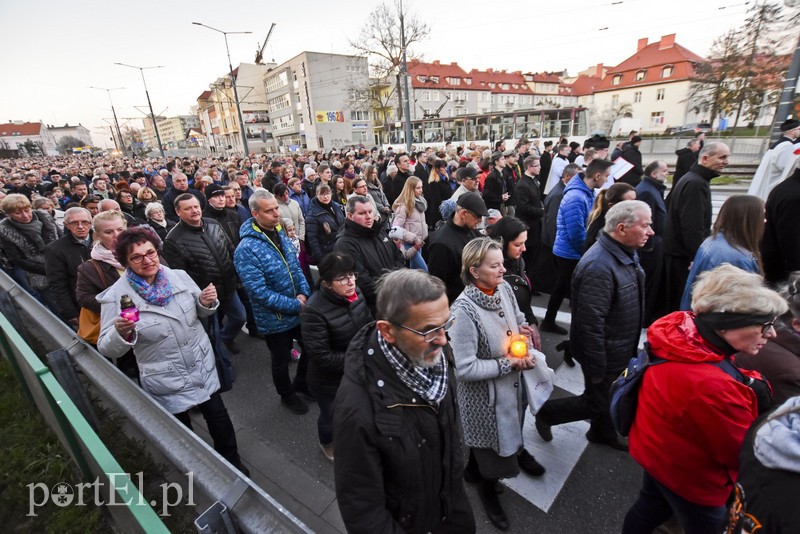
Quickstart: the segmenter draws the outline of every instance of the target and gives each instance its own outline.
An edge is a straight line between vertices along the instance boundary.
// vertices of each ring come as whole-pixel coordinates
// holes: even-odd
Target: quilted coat
[[[212,315],[218,306],[218,301],[210,308],[203,307],[199,302],[200,289],[184,271],[170,269],[162,266],[172,286],[173,297],[165,307],[149,304],[136,293],[125,276],[120,277],[113,285],[98,295],[97,300],[101,306],[101,327],[97,350],[106,357],[120,357],[133,348],[137,360],[141,387],[170,413],[180,413],[208,400],[220,387],[213,349],[200,318]],[[114,326],[114,322],[119,316],[121,295],[129,295],[139,310],[140,316],[134,336],[129,342],[123,339]]]
[[[601,233],[596,243],[588,250],[575,269],[572,281],[572,325],[570,333],[570,347],[575,357],[592,378],[622,371],[636,354],[641,329],[644,306],[644,274],[639,264],[637,254],[624,248],[605,233]]]
[[[281,250],[261,231],[253,218],[246,220],[240,230],[240,242],[234,254],[234,263],[242,283],[250,299],[259,332],[263,334],[286,332],[300,324],[300,302],[296,299],[299,294],[310,296],[310,288],[302,272],[291,242],[283,231],[279,231]]]
[[[583,251],[586,234],[588,216],[592,208],[594,196],[593,191],[584,183],[582,174],[577,174],[566,185],[556,220],[556,235],[553,247],[553,252],[556,256],[567,259],[580,259]]]
[[[186,271],[199,287],[204,288],[211,282],[215,285],[220,301],[224,300],[236,291],[237,280],[232,258],[234,248],[220,224],[213,219],[203,218],[203,225],[195,228],[181,221],[169,232],[163,246],[163,254],[171,268]]]
[[[344,371],[346,351],[350,342],[362,327],[373,320],[362,293],[356,288],[358,299],[351,302],[323,286],[308,299],[301,317],[302,336],[304,344],[303,352],[309,359],[309,364],[307,380],[313,392],[331,397],[335,396]]]

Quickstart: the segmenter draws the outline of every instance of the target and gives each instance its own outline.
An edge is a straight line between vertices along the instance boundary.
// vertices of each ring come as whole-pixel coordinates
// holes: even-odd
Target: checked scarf
[[[379,345],[385,355],[388,362],[402,382],[410,389],[432,405],[437,408],[447,392],[447,372],[444,356],[440,357],[438,364],[430,368],[424,368],[414,365],[407,356],[394,346],[386,342],[382,335],[378,331],[378,339]]]

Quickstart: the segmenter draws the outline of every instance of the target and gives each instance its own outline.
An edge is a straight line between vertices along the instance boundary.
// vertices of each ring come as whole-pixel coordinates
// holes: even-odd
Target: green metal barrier
[[[116,505],[107,507],[119,529],[128,532],[168,533],[169,531],[154,510],[146,501],[134,484],[48,369],[40,360],[4,315],[0,312],[0,351],[10,363],[12,368],[28,397],[37,407],[49,426],[58,437],[62,445],[70,454],[86,480],[100,480],[108,502]]]

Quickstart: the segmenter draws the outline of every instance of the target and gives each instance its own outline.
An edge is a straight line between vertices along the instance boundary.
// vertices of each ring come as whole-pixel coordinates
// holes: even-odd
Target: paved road
[[[332,465],[325,460],[317,445],[316,418],[319,410],[313,404],[308,414],[300,416],[293,415],[281,406],[271,382],[266,343],[242,334],[239,339],[243,347],[242,353],[235,357],[237,380],[232,391],[222,394],[236,428],[241,452],[252,473],[252,478],[316,532],[344,532],[335,497]],[[513,531],[519,532],[542,528],[544,532],[595,533],[618,532],[625,513],[637,494],[642,471],[627,454],[588,443],[583,435],[588,425],[585,421],[554,428],[554,442],[546,443],[539,438],[528,413],[524,435],[526,447],[546,466],[547,474],[536,480],[522,473],[517,479],[506,481],[508,487],[501,498],[509,517]],[[544,349],[549,365],[557,371],[555,397],[580,393],[582,385],[579,368],[568,368],[553,347],[565,337],[545,333]],[[479,532],[496,532],[486,518],[474,487],[468,485],[467,489],[475,511]],[[536,306],[546,306],[545,296],[537,298]],[[537,315],[541,317],[544,310],[535,308]],[[559,319],[569,319],[568,313],[563,313]],[[198,418],[197,427],[203,427],[202,418]]]
[[[313,404],[308,414],[296,417],[281,407],[271,381],[266,343],[242,334],[239,339],[243,348],[242,353],[234,357],[238,377],[233,390],[223,395],[236,428],[241,451],[254,479],[288,509],[304,521],[316,532],[344,532],[335,497],[332,465],[325,460],[317,445],[316,418],[319,410]],[[554,428],[554,442],[541,442],[528,413],[525,430],[525,445],[548,470],[539,480],[523,475],[505,482],[508,487],[501,498],[515,532],[538,530],[556,533],[611,533],[619,531],[625,513],[637,496],[642,471],[627,454],[588,443],[583,435],[589,423],[581,422]],[[565,337],[544,333],[543,343],[549,366],[556,370],[556,389],[553,397],[576,394],[582,392],[582,381],[579,368],[568,368],[553,347]],[[486,518],[474,488],[468,485],[467,489],[475,511],[479,532],[496,532]],[[715,216],[725,198],[734,193],[746,193],[746,186],[713,187],[712,195]],[[542,318],[547,295],[535,298],[534,311]],[[558,317],[565,326],[571,317],[565,307]],[[201,418],[196,426],[204,426]]]

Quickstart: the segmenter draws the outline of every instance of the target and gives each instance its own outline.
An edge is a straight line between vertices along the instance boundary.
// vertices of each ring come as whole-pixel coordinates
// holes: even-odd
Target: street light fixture
[[[229,69],[231,81],[233,86],[235,102],[236,102],[237,112],[239,122],[239,126],[245,157],[249,156],[249,150],[239,98],[236,81],[234,76],[227,37],[228,35],[243,34],[249,34],[253,33],[248,31],[230,32],[226,32],[209,26],[199,22],[192,22],[193,25],[201,26],[216,32],[223,34],[225,42],[226,50],[229,63]]]
[[[161,157],[164,158],[165,156],[163,148],[158,130],[154,113],[146,83],[143,71],[147,69],[153,69],[164,68],[164,66],[154,66],[142,67],[116,62],[115,65],[123,66],[140,70],[150,111],[150,115],[159,149]]]
[[[117,149],[122,151],[123,156],[127,157],[127,152],[116,114],[112,99],[111,100],[110,92],[114,90],[119,90],[126,89],[125,87],[111,88],[103,88],[94,86],[90,86],[89,88],[106,91],[108,95],[115,124],[119,141],[118,146],[115,141],[115,144]]]

